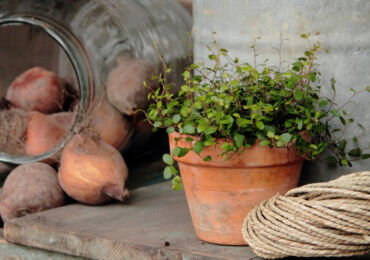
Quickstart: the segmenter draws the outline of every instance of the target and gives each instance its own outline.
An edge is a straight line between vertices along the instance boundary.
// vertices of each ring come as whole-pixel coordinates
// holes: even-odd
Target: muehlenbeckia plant
[[[321,49],[319,42],[311,43],[308,35],[304,34],[300,37],[307,39],[309,47],[302,56],[292,62],[290,68],[282,72],[280,67],[243,63],[237,58],[231,58],[227,50],[219,47],[216,42],[209,48],[210,52],[209,58],[213,66],[207,67],[200,64],[192,64],[182,73],[185,83],[177,93],[171,92],[173,84],[165,79],[166,74],[151,78],[160,80],[161,87],[150,92],[148,96],[152,103],[145,113],[148,121],[152,123],[155,130],[159,128],[165,128],[169,134],[176,132],[184,135],[185,140],[191,144],[191,148],[177,146],[168,154],[163,155],[163,159],[168,165],[164,170],[164,176],[167,180],[173,177],[172,184],[173,189],[181,189],[182,185],[178,171],[174,166],[173,156],[182,157],[192,150],[195,154],[200,154],[205,147],[215,145],[220,138],[230,140],[222,145],[223,153],[219,155],[227,159],[235,153],[241,153],[253,144],[258,138],[260,146],[281,147],[293,147],[304,158],[308,160],[316,160],[326,148],[332,154],[326,158],[328,162],[344,166],[351,165],[351,161],[361,159],[368,159],[370,155],[359,148],[357,137],[353,137],[354,148],[347,150],[347,141],[334,133],[344,131],[354,121],[344,109],[346,104],[355,96],[363,92],[370,92],[370,86],[358,91],[351,88],[353,94],[343,106],[338,107],[331,98],[325,97],[320,94],[321,87],[318,79],[320,75],[316,62],[317,55]],[[330,122],[337,118],[344,127],[332,129]],[[335,80],[331,78],[331,89],[335,92]],[[209,156],[203,156],[205,162],[213,159]]]

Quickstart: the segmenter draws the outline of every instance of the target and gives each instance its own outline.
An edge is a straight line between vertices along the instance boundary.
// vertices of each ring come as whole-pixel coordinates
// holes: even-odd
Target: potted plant
[[[320,86],[317,79],[320,74],[315,63],[320,47],[320,42],[311,44],[308,35],[301,35],[309,41],[311,47],[286,70],[265,65],[259,66],[243,63],[229,56],[227,50],[221,48],[215,43],[208,58],[213,62],[213,67],[205,67],[199,64],[193,64],[183,72],[184,83],[178,93],[171,93],[172,82],[166,82],[166,77],[158,77],[163,87],[151,91],[148,96],[153,102],[145,113],[147,118],[153,125],[155,130],[159,128],[166,128],[169,136],[171,154],[164,154],[163,159],[168,165],[164,170],[164,178],[171,179],[173,189],[181,189],[183,184],[196,233],[200,239],[212,243],[232,245],[241,245],[245,244],[241,231],[242,222],[250,209],[262,200],[296,187],[304,158],[312,161],[318,158],[326,148],[333,153],[327,158],[329,162],[344,166],[351,164],[351,159],[369,158],[369,154],[364,154],[358,146],[348,152],[345,140],[338,140],[328,123],[336,117],[344,126],[354,122],[341,107],[336,110],[332,99],[320,95]],[[360,91],[351,90],[355,95],[365,91],[370,92],[370,87]],[[175,160],[178,162],[181,178],[174,164]],[[334,78],[331,82],[331,87],[335,92],[335,83]],[[355,144],[359,141],[354,137]]]

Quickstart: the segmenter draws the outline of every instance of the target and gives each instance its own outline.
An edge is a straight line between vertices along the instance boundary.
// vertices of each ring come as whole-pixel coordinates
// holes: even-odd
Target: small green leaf
[[[341,158],[340,165],[343,166],[348,166],[348,162],[347,159],[343,158],[342,160]]]
[[[202,108],[202,106],[200,102],[196,102],[193,104],[194,108],[198,109],[198,110]]]
[[[171,118],[167,118],[165,121],[164,125],[166,126],[164,127],[170,127],[173,123],[173,122]]]
[[[336,80],[333,78],[332,77],[330,81],[331,83],[331,87],[333,91],[336,91],[336,86],[335,88]]]
[[[294,96],[297,101],[299,101],[303,99],[303,92],[299,90],[297,90],[294,92]]]
[[[285,133],[279,136],[279,140],[285,144],[289,142],[290,142],[291,138],[292,138],[291,134],[287,133]]]
[[[339,149],[344,150],[346,148],[347,142],[346,140],[340,140],[338,143],[338,145]]]
[[[175,114],[172,119],[175,124],[179,122],[181,120],[181,116],[179,114]]]
[[[154,123],[154,127],[156,127],[157,128],[162,126],[162,122],[158,121]]]
[[[260,142],[260,146],[266,146],[270,144],[270,141],[266,139]]]
[[[319,103],[319,107],[321,108],[327,106],[329,102],[327,100],[323,100]]]
[[[361,159],[366,159],[370,158],[370,154],[362,154],[361,157]]]
[[[315,73],[311,72],[309,76],[309,77],[311,81],[311,82],[315,82],[316,81],[316,77]]]
[[[178,174],[178,170],[173,166],[171,166],[173,165],[169,166],[171,171],[173,175],[177,175]]]
[[[334,109],[330,111],[332,115],[337,116],[335,117],[340,117],[340,115],[338,111]]]
[[[163,175],[166,180],[167,180],[171,178],[173,174],[172,173],[170,166],[169,166],[165,167],[165,168],[163,172]]]
[[[191,137],[187,137],[186,136],[185,141],[190,143],[194,141],[193,140]]]
[[[191,89],[190,88],[188,85],[182,85],[181,88],[182,91],[186,93],[187,92]]]
[[[304,120],[300,119],[298,121],[298,130],[302,130],[303,126],[303,121]]]
[[[184,81],[185,80],[189,79],[190,76],[190,72],[189,71],[184,71],[183,74]]]
[[[206,128],[204,131],[205,134],[209,135],[216,132],[217,130],[218,129],[214,126],[209,126],[211,127]]]
[[[332,165],[336,165],[338,162],[337,158],[334,157],[334,156],[330,156],[326,158],[327,162]]]
[[[207,57],[211,60],[216,60],[216,55],[212,54]]]
[[[169,127],[165,130],[168,131],[166,132],[170,134],[175,132],[175,129],[173,127]]]
[[[230,83],[230,86],[236,86],[240,83],[239,82],[236,78],[235,80],[230,81],[229,85]]]
[[[181,150],[181,148],[176,146],[173,150],[172,153],[174,156],[178,156],[180,154]]]
[[[354,143],[358,143],[358,138],[357,137],[353,137],[353,141]]]
[[[180,148],[180,153],[179,151],[178,157],[182,157],[186,155],[189,151],[189,149],[187,148]]]
[[[200,133],[204,132],[204,130],[205,130],[207,126],[205,120],[200,120],[202,121],[199,121],[197,128],[197,132]]]
[[[195,127],[191,124],[186,124],[184,127],[184,133],[187,134],[194,134],[195,132]]]
[[[174,163],[174,161],[171,155],[167,154],[164,154],[162,158],[165,163],[169,165],[173,165]]]
[[[346,125],[346,121],[341,115],[339,118],[342,124],[345,125]]]
[[[203,160],[204,161],[210,161],[212,159],[211,156],[207,155],[209,156],[204,157]]]
[[[245,136],[238,133],[235,133],[234,136],[234,140],[237,147],[237,148],[241,148],[243,145],[245,138]]]
[[[256,127],[261,130],[265,129],[264,128],[264,123],[261,121],[257,121],[256,123]]]
[[[355,148],[351,150],[347,153],[352,157],[357,157],[361,156],[362,152],[360,148]]]
[[[273,138],[275,136],[274,132],[270,131],[269,132],[268,130],[267,135],[269,138]]]
[[[151,110],[148,115],[148,118],[153,121],[155,121],[155,119],[156,119],[158,115],[158,111],[156,110]]]
[[[182,189],[182,185],[181,178],[179,176],[175,176],[172,180],[172,189],[176,190],[180,190]]]
[[[199,141],[195,143],[193,149],[193,150],[196,154],[200,154],[202,152],[204,145],[205,144],[201,141]]]

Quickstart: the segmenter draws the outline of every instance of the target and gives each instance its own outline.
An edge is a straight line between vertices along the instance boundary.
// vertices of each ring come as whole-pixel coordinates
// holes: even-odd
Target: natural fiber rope
[[[307,257],[334,256],[352,256],[370,253],[370,171],[348,174],[330,182],[310,184],[288,191],[284,196],[278,195],[263,202],[251,210],[244,222],[242,228],[244,239],[258,256],[269,259],[283,258],[289,256]]]

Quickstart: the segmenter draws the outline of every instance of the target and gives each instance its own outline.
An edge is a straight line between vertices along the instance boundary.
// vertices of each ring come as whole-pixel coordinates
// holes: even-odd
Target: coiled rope
[[[278,195],[261,203],[252,210],[245,219],[242,229],[244,238],[249,245],[258,256],[269,259],[283,258],[289,256],[309,257],[332,256],[352,256],[370,253],[370,171],[349,174],[328,182],[311,184],[290,190],[284,196]]]

